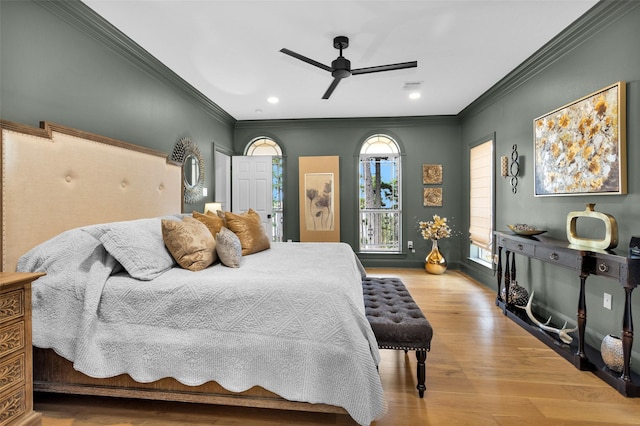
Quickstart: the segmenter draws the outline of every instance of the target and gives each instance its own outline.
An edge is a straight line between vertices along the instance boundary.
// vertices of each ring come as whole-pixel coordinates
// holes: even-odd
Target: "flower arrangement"
[[[423,239],[428,240],[438,240],[444,238],[450,238],[452,231],[447,222],[447,218],[442,218],[438,215],[434,215],[432,220],[425,222],[420,220],[418,223]]]

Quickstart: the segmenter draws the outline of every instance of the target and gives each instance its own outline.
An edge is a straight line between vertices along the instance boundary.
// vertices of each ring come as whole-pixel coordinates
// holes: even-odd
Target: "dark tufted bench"
[[[417,369],[417,375],[419,396],[423,398],[426,388],[425,384],[426,372],[426,355],[430,348],[433,330],[430,324],[400,279],[396,278],[387,278],[365,277],[362,281],[366,315],[371,325],[380,349],[393,349],[406,351],[415,349],[418,362]]]

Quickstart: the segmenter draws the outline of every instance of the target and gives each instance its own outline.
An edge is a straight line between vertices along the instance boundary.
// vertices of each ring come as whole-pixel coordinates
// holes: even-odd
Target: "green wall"
[[[428,117],[255,121],[238,122],[125,37],[80,2],[0,1],[0,118],[36,126],[42,119],[169,152],[180,138],[188,135],[197,143],[205,159],[209,197],[200,204],[185,206],[185,210],[202,209],[203,202],[213,200],[213,146],[239,155],[252,138],[265,135],[274,138],[284,150],[287,181],[285,191],[285,239],[299,239],[298,204],[298,157],[303,156],[336,155],[340,157],[341,239],[357,248],[357,155],[361,142],[374,133],[387,133],[399,142],[403,155],[403,241],[414,240],[416,252],[397,255],[361,255],[367,266],[404,266],[421,268],[428,248],[417,232],[416,222],[437,213],[449,218],[456,230],[465,233],[468,228],[468,146],[495,133],[496,157],[510,154],[512,145],[517,143],[523,169],[517,194],[512,194],[507,180],[496,178],[496,227],[503,230],[507,223],[529,222],[549,230],[548,235],[564,239],[567,212],[583,209],[586,202],[596,202],[596,209],[613,215],[619,223],[619,251],[623,253],[631,235],[640,234],[640,191],[637,167],[640,157],[640,57],[637,53],[640,29],[640,2],[602,2],[494,86],[455,117]],[[533,197],[532,122],[536,117],[620,80],[627,81],[627,135],[628,195],[573,197]],[[539,309],[575,324],[578,280],[574,273],[524,258],[518,260],[518,283],[535,292]],[[592,277],[587,280],[588,342],[596,347],[604,334],[621,332],[623,289],[615,282]],[[465,236],[445,240],[441,246],[453,268],[458,268],[490,288],[497,288],[491,271],[468,261]],[[421,171],[423,162],[444,165],[444,205],[440,208],[423,208]],[[602,309],[602,292],[613,294],[613,311]],[[637,294],[632,305],[637,314],[640,310]],[[636,349],[633,364],[640,367]]]
[[[237,123],[235,137],[235,151],[241,154],[253,138],[260,136],[270,136],[279,143],[285,156],[285,224],[284,239],[299,240],[299,213],[298,158],[302,156],[340,156],[340,214],[341,240],[358,249],[358,156],[362,143],[372,134],[383,133],[392,137],[399,143],[402,153],[402,192],[404,253],[393,255],[359,255],[364,265],[415,267],[423,267],[428,243],[422,239],[417,230],[417,220],[426,220],[437,214],[447,217],[456,230],[461,230],[456,222],[462,197],[458,147],[459,141],[459,126],[457,117],[435,117],[301,120],[263,121],[245,121]],[[443,207],[423,207],[422,163],[443,164]],[[452,267],[456,268],[459,261],[460,243],[464,238],[460,236],[442,242],[441,247]],[[414,241],[415,254],[406,249],[408,240]]]
[[[0,118],[37,127],[40,121],[48,121],[171,153],[176,143],[183,137],[190,137],[198,146],[205,160],[205,185],[213,194],[213,143],[231,149],[233,142],[234,119],[121,34],[80,2],[0,1]],[[185,211],[202,210],[204,201],[191,205],[184,205]]]
[[[512,193],[508,180],[498,177],[496,184],[496,229],[505,230],[508,223],[529,223],[548,230],[548,236],[566,240],[566,220],[568,212],[585,210],[585,203],[596,203],[595,210],[611,214],[616,218],[619,229],[619,254],[626,255],[631,235],[640,235],[640,175],[636,166],[640,161],[640,58],[637,52],[640,39],[640,8],[637,2],[613,2],[599,4],[596,10],[583,19],[584,32],[577,43],[560,56],[551,59],[543,57],[537,58],[516,71],[502,83],[505,87],[488,94],[460,114],[461,130],[461,155],[464,159],[464,170],[468,170],[468,146],[480,137],[495,131],[496,143],[496,160],[503,155],[510,155],[512,145],[517,144],[523,170],[516,195]],[[618,81],[625,81],[627,92],[627,141],[628,195],[570,196],[534,197],[533,145],[533,119]],[[518,282],[530,291],[534,290],[537,310],[546,311],[556,320],[566,319],[573,325],[576,319],[579,278],[575,273],[520,256],[517,260]],[[622,326],[624,291],[617,282],[590,276],[587,280],[587,343],[599,348],[603,336],[610,333],[620,335]],[[498,288],[494,277],[478,268],[472,262],[464,261],[460,269],[494,289]],[[614,306],[611,311],[603,308],[603,292],[612,293]],[[468,200],[463,197],[461,208],[467,224]],[[640,314],[640,300],[636,294],[633,306],[636,315]],[[468,175],[463,178],[464,192],[468,192]],[[638,343],[633,358],[638,358]]]

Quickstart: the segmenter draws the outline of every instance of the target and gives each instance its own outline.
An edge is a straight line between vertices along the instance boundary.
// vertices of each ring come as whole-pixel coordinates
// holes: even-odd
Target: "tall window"
[[[401,189],[400,153],[397,143],[387,135],[377,134],[368,138],[362,145],[359,158],[359,251],[364,252],[384,252],[397,253],[401,252]]]
[[[470,259],[471,259],[491,268],[492,256],[493,226],[494,189],[493,175],[493,140],[489,140],[471,148],[470,153],[470,226],[469,230],[470,238]]]
[[[283,161],[281,148],[273,139],[266,137],[260,137],[253,140],[247,148],[246,153],[247,156],[254,156],[259,155],[272,156],[272,193],[273,197],[272,212],[273,217],[272,224],[272,239],[275,243],[283,241],[283,224],[284,220],[283,211]]]

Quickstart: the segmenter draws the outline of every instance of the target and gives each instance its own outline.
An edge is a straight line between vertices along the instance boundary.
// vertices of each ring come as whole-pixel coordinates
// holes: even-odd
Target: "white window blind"
[[[491,250],[493,229],[492,228],[493,220],[492,216],[493,182],[492,184],[493,168],[493,141],[490,140],[472,148],[470,152],[470,224],[469,231],[471,243],[489,251]]]

